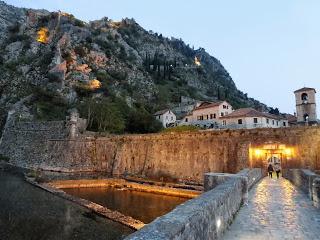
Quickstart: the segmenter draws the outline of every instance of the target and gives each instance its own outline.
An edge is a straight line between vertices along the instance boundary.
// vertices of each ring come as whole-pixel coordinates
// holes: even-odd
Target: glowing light
[[[261,156],[262,154],[262,150],[258,149],[257,148],[254,152],[257,157]]]
[[[291,155],[291,149],[287,148],[284,150],[284,151],[286,155]]]
[[[48,39],[49,33],[48,28],[43,27],[36,33],[38,34],[37,41],[42,43],[46,44],[48,43]]]
[[[92,79],[94,80],[90,80],[89,83],[89,87],[92,91],[93,90],[101,88],[102,85],[100,81],[96,79]]]
[[[195,56],[194,61],[195,65],[200,66],[201,66],[201,63],[199,58]]]
[[[221,223],[222,225],[221,219],[218,219],[216,222],[217,229],[219,229],[221,227]]]

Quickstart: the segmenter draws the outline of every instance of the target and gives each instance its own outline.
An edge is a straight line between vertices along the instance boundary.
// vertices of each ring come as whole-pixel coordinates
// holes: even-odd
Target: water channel
[[[125,226],[91,213],[90,211],[76,204],[61,198],[29,184],[25,182],[21,174],[4,172],[0,170],[0,239],[12,239],[16,240],[33,239],[46,239],[50,240],[67,239],[85,240],[89,239],[120,240],[134,231]]]
[[[144,192],[134,191],[127,189],[122,189],[111,187],[97,187],[93,188],[75,188],[61,189],[69,194],[85,199],[92,201],[108,208],[112,210],[116,210],[122,213],[122,214],[130,216],[141,221],[145,223],[149,223],[156,218],[165,214],[169,212],[173,209],[178,205],[190,199],[184,198]]]

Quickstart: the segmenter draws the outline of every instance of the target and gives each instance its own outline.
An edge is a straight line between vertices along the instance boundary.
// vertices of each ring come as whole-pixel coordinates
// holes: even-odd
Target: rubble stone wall
[[[93,171],[100,171],[115,175],[130,175],[167,180],[175,180],[179,179],[199,182],[203,182],[203,173],[210,172],[235,173],[247,167],[256,167],[264,169],[266,162],[262,157],[258,159],[251,157],[249,149],[271,142],[285,144],[293,148],[294,156],[283,162],[283,168],[304,168],[314,170],[320,169],[320,127],[312,127],[280,128],[279,129],[225,130],[139,135],[126,135],[106,137],[91,137],[79,134],[74,138],[69,138],[68,124],[61,122],[51,123],[23,123],[7,127],[4,132],[0,144],[0,154],[10,157],[10,162],[18,166],[68,172]]]

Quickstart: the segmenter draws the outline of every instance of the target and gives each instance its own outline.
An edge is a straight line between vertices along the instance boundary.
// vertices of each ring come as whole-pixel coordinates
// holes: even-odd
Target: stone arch
[[[304,114],[303,118],[305,122],[308,122],[309,118],[309,114],[305,113],[307,114]]]

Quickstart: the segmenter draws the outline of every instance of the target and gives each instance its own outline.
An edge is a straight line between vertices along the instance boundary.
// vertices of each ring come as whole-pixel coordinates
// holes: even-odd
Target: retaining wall
[[[166,181],[193,181],[202,183],[204,172],[222,172],[235,173],[247,167],[254,167],[265,168],[266,159],[260,158],[255,159],[250,153],[250,149],[271,142],[287,145],[291,147],[293,155],[283,162],[283,168],[299,168],[320,169],[320,127],[306,127],[271,129],[255,129],[223,130],[177,133],[114,136],[110,137],[91,137],[83,135],[70,140],[66,123],[60,122],[52,123],[20,123],[6,127],[0,146],[0,154],[10,157],[10,163],[21,167],[36,168],[55,171],[70,172],[98,171],[103,172],[107,175],[136,176],[152,179],[162,179]]]

